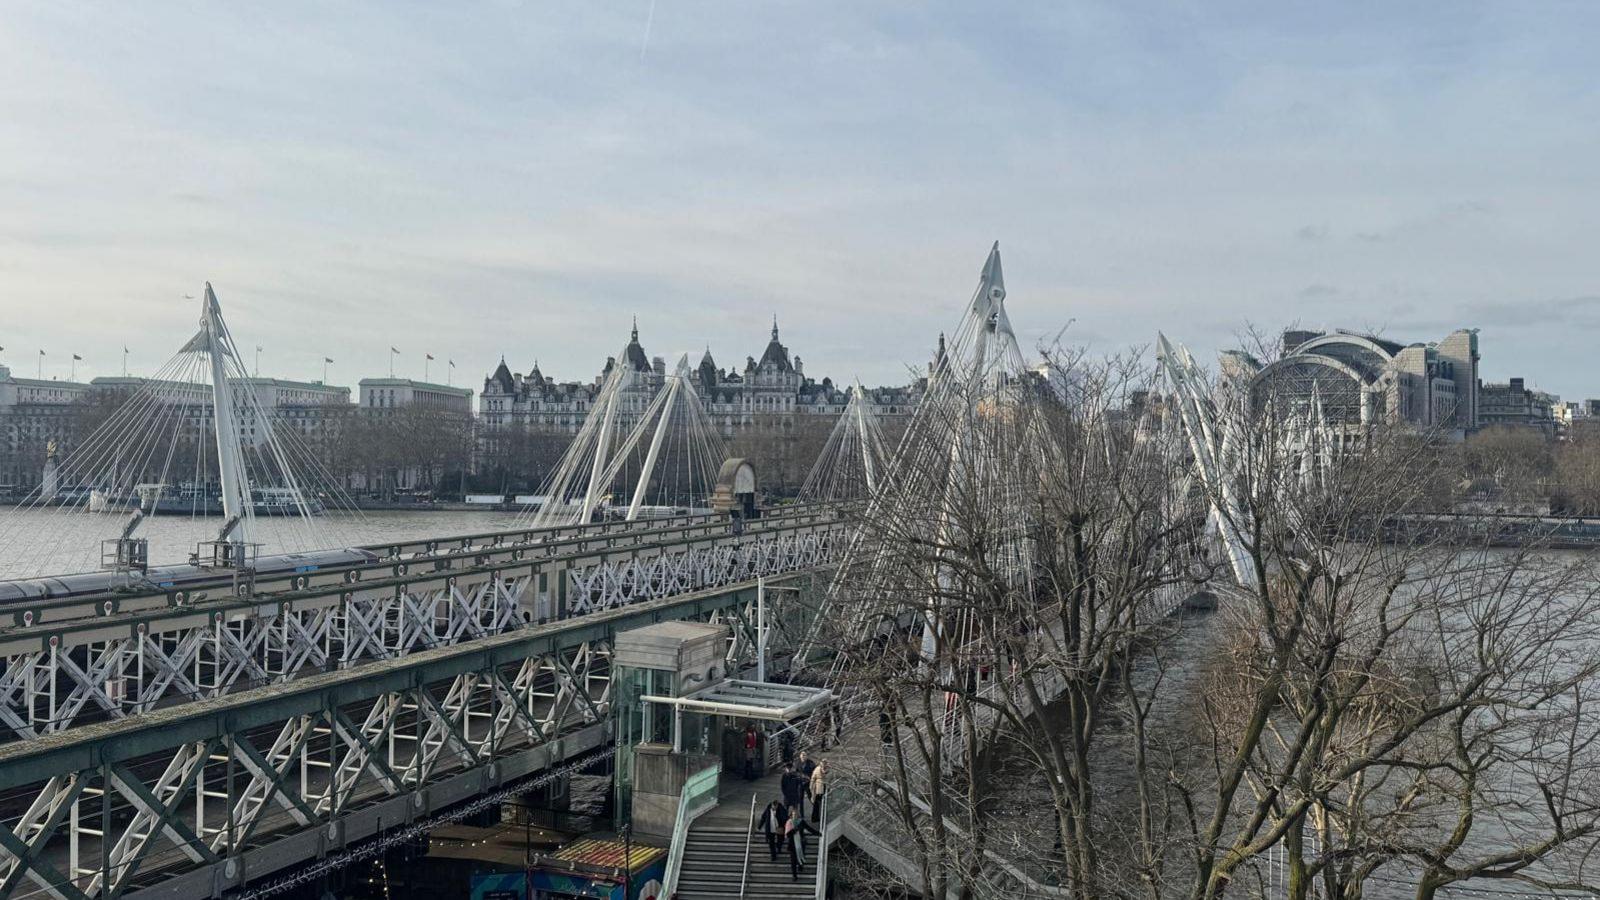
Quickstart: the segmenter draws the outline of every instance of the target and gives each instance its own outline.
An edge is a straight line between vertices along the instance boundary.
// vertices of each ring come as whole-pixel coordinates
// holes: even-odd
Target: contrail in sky
[[[650,37],[653,23],[653,17],[656,4],[656,0],[651,0],[647,16],[646,26],[640,52],[640,62],[644,60]]]

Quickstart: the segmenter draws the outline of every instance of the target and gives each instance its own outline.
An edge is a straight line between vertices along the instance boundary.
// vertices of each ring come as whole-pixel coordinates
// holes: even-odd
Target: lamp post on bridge
[[[767,590],[801,593],[801,589],[797,587],[783,586],[767,587],[765,577],[758,575],[757,582],[758,595],[757,600],[757,682],[766,683],[767,636],[765,595]]]

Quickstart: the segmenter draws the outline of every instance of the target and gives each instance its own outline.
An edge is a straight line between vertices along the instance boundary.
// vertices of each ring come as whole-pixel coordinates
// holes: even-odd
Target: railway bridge
[[[799,579],[832,565],[848,539],[850,506],[822,504],[776,510],[750,522],[717,515],[494,533],[366,549],[375,559],[258,581],[244,597],[225,590],[123,592],[16,603],[0,633],[0,710],[11,741],[0,747],[0,812],[14,827],[0,829],[0,897],[213,896],[566,763],[611,749],[610,647],[618,632],[673,618],[727,623],[730,669],[751,660],[756,644],[758,579]],[[799,642],[803,602],[769,612],[767,647],[777,653]]]

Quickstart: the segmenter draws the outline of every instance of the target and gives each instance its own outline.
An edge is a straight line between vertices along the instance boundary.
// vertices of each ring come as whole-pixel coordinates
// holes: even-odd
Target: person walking
[[[778,858],[789,819],[788,809],[778,800],[774,800],[764,809],[759,825],[767,840],[771,861],[775,863]]]
[[[757,761],[759,749],[759,738],[754,723],[747,723],[746,731],[743,736],[745,760],[745,776],[747,780],[755,780],[759,777]]]
[[[819,820],[822,801],[826,786],[826,762],[819,760],[813,769],[809,783],[809,791],[812,804],[811,820],[814,824]]]
[[[803,822],[803,818],[797,808],[792,810],[790,816],[785,825],[785,841],[790,860],[793,881],[799,882],[801,869],[805,866],[805,849],[803,833],[799,823]]]
[[[810,779],[816,763],[808,757],[808,752],[801,750],[796,760],[796,773],[801,782],[802,800],[808,800],[810,796]],[[801,807],[802,818],[805,808],[803,801]]]
[[[795,772],[794,766],[790,763],[785,763],[781,780],[781,791],[785,805],[792,807],[797,807],[802,803],[807,784],[804,779]]]

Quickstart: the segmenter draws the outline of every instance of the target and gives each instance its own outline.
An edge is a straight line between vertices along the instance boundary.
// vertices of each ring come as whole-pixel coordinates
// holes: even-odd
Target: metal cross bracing
[[[58,733],[0,748],[0,896],[72,899],[129,895],[208,897],[283,868],[449,807],[605,745],[610,731],[610,649],[617,633],[666,619],[709,619],[733,626],[727,654],[734,671],[750,661],[758,588],[747,582],[528,628],[388,660]],[[779,650],[793,647],[798,623],[778,629]],[[779,602],[780,619],[803,615],[804,604]]]
[[[480,533],[351,548],[362,555],[342,563],[295,565],[289,571],[255,574],[251,581],[251,594],[260,596],[333,586],[388,574],[403,575],[422,567],[438,569],[591,550],[600,547],[618,548],[660,540],[669,535],[697,536],[731,534],[736,530],[767,529],[800,519],[836,518],[849,504],[798,504],[769,511],[761,518],[734,526],[725,514],[694,515],[626,522],[620,521]],[[208,581],[205,569],[195,569],[193,578],[178,586],[147,583],[121,586],[112,589],[0,603],[0,619],[21,626],[131,611],[159,609],[230,591],[232,571],[221,571]],[[0,582],[2,586],[19,582]]]
[[[829,528],[774,534],[768,539],[749,542],[711,542],[688,545],[682,550],[617,560],[583,569],[568,569],[570,610],[576,613],[585,613],[706,588],[811,568],[835,561],[849,537],[842,528]]]
[[[414,571],[269,597],[231,598],[0,630],[0,739],[23,739],[271,683],[475,640],[538,623],[829,564],[842,548],[850,519],[812,512],[757,521],[735,534],[727,525],[703,524],[665,534],[638,532],[592,540],[575,539],[501,551],[427,558]],[[477,563],[467,568],[435,569],[450,560]]]

